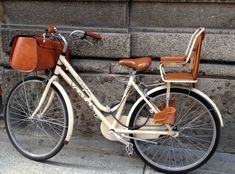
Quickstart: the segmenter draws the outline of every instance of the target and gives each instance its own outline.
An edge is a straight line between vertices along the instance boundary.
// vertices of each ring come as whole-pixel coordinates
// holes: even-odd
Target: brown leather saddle
[[[119,62],[120,65],[128,67],[133,69],[137,71],[137,72],[141,72],[145,71],[150,67],[152,60],[152,58],[150,57],[142,57],[142,58],[126,59],[121,59]]]

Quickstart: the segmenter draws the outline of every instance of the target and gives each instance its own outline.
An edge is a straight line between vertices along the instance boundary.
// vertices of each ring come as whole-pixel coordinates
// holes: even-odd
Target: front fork
[[[38,118],[41,118],[50,106],[53,100],[55,94],[54,91],[51,91],[51,93],[46,105],[41,113],[40,111],[40,114],[37,114],[41,109],[41,108],[45,101],[51,86],[54,81],[58,80],[58,77],[56,76],[54,76],[51,78],[50,79],[46,85],[46,86],[41,98],[37,107],[33,113],[30,117],[30,119],[32,119],[37,115],[38,115]]]

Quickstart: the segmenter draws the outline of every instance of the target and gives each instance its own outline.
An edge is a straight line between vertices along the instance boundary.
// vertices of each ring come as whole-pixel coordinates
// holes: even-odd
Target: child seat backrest
[[[202,43],[202,42],[204,39],[205,35],[204,28],[198,28],[194,33],[191,38],[187,49],[185,54],[186,56],[186,62],[190,61],[190,67],[189,67],[192,74],[194,80],[196,80],[198,75],[199,66],[201,53]]]

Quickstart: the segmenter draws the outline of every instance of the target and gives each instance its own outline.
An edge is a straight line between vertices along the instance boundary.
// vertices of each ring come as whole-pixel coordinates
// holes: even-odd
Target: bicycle
[[[102,105],[76,72],[66,59],[66,52],[68,44],[64,36],[54,27],[48,27],[46,31],[43,35],[43,40],[47,40],[46,36],[57,38],[64,43],[63,50],[58,59],[51,75],[47,78],[35,76],[29,77],[18,83],[10,92],[5,108],[5,122],[8,135],[13,145],[21,154],[30,159],[37,161],[47,160],[55,155],[61,150],[63,146],[69,142],[73,131],[74,118],[72,105],[68,96],[64,88],[59,84],[59,76],[66,81],[71,88],[76,91],[81,98],[86,102],[89,107],[101,121],[101,131],[104,137],[112,141],[118,141],[124,144],[127,153],[130,157],[134,150],[145,163],[158,171],[168,173],[183,173],[191,171],[199,167],[209,160],[215,151],[219,141],[220,129],[223,125],[222,117],[215,103],[205,94],[193,87],[197,80],[201,47],[204,36],[204,28],[197,29],[191,37],[189,44],[184,56],[172,57],[162,57],[160,61],[160,71],[162,82],[150,84],[136,83],[136,77],[138,73],[148,69],[152,61],[150,57],[120,60],[119,64],[130,68],[131,72],[127,85],[120,103],[112,107]],[[135,89],[141,97],[135,102],[127,116],[123,116],[122,112],[127,100],[131,88]],[[101,36],[96,33],[75,30],[69,36],[75,35],[84,40],[89,36],[94,39],[101,40]],[[180,68],[187,65],[190,61],[190,72],[166,72],[167,68]],[[189,83],[190,87],[176,86],[172,86],[173,83]],[[150,90],[146,90],[149,86],[154,86]],[[67,71],[72,77],[68,77]],[[91,43],[87,39],[86,42]]]

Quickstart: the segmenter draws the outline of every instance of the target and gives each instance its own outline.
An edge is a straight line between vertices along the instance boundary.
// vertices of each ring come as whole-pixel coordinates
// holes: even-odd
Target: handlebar
[[[46,35],[50,34],[52,36],[57,38],[61,40],[64,44],[63,52],[65,53],[67,49],[68,45],[68,44],[65,38],[62,34],[58,32],[57,28],[55,26],[49,25],[46,29],[44,34],[43,35],[44,39],[46,36]],[[101,35],[97,33],[93,32],[87,32],[80,30],[76,30],[72,32],[71,32],[69,36],[71,36],[76,33],[80,33],[81,35],[80,34],[80,39],[81,39],[91,44],[92,45],[93,45],[90,41],[86,40],[87,35],[88,36],[95,40],[97,40],[97,41],[102,39]]]
[[[85,36],[88,36],[96,40],[101,40],[102,38],[100,34],[93,32],[85,32]]]

